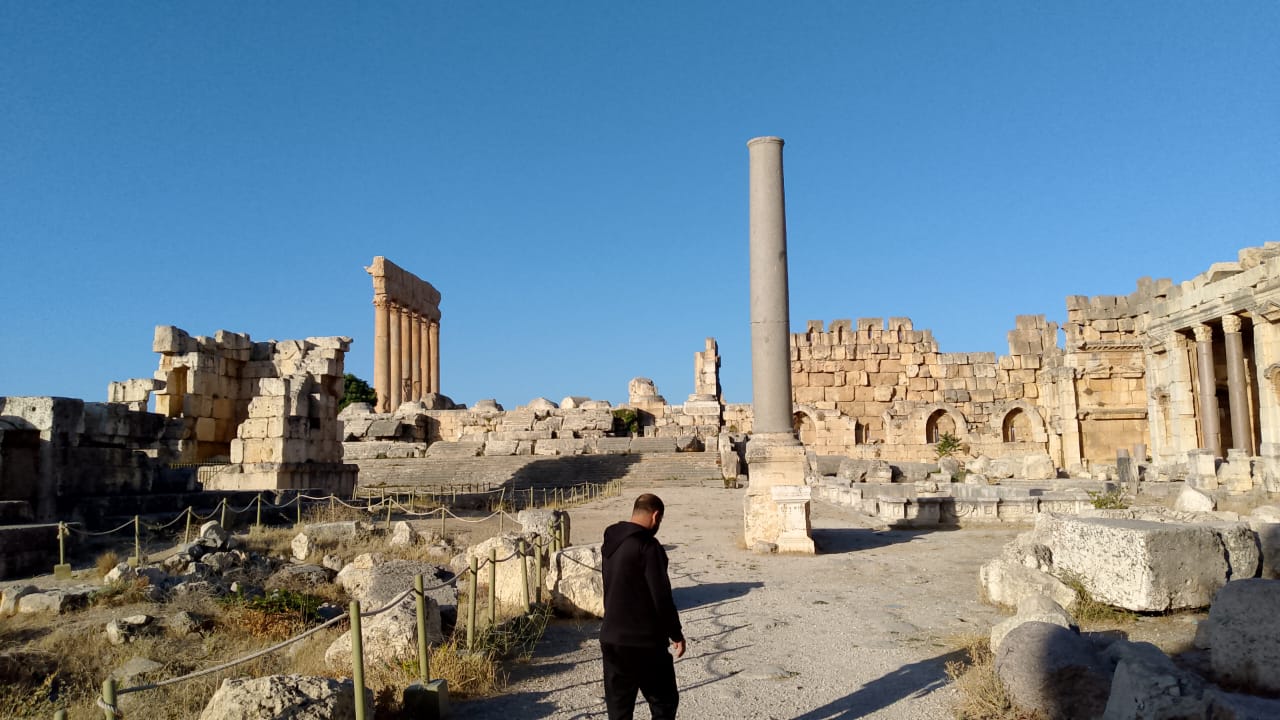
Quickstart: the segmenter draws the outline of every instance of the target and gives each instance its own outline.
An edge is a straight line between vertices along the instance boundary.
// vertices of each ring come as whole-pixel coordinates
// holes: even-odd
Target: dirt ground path
[[[812,523],[821,554],[811,557],[753,555],[740,545],[742,491],[694,484],[656,487],[627,486],[619,497],[599,500],[571,510],[573,544],[597,543],[606,525],[628,517],[635,494],[656,491],[666,503],[667,515],[658,537],[668,548],[674,592],[689,643],[687,655],[675,664],[681,692],[681,717],[698,719],[733,718],[816,720],[858,718],[947,719],[953,691],[947,686],[944,663],[959,657],[957,637],[986,632],[1002,615],[978,600],[978,568],[1019,531],[1011,528],[939,531],[889,531],[877,528],[870,517],[818,501],[813,502]],[[458,716],[478,720],[512,720],[516,718],[606,718],[600,679],[599,621],[561,621],[552,624],[531,661],[513,667],[507,692],[496,698],[456,703]],[[641,698],[636,718],[650,717]]]

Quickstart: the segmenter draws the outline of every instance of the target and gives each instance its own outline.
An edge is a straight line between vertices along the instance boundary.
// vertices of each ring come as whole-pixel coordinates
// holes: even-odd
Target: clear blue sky
[[[383,254],[442,291],[442,391],[465,403],[492,396],[511,408],[539,396],[625,400],[628,379],[649,376],[672,403],[692,392],[693,356],[708,335],[719,338],[728,400],[751,400],[747,271],[747,139],[760,135],[784,136],[793,331],[810,319],[905,316],[935,333],[944,351],[999,351],[1018,313],[1065,319],[1065,295],[1130,293],[1141,275],[1186,280],[1245,247],[1280,239],[1280,2],[747,2],[53,3],[1,0],[0,10],[0,395],[64,395],[104,401],[108,381],[151,375],[159,359],[149,350],[154,325],[172,324],[204,336],[226,328],[261,340],[337,334],[354,337],[348,371],[372,376],[373,291],[363,266]]]

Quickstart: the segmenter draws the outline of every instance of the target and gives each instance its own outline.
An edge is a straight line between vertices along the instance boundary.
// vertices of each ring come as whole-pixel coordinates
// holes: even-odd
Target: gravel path
[[[950,719],[951,689],[947,686],[944,663],[959,657],[957,637],[986,632],[1001,614],[978,601],[977,576],[979,565],[994,556],[1018,530],[889,531],[877,528],[873,518],[818,501],[813,502],[812,523],[821,554],[815,557],[757,556],[740,546],[742,492],[714,487],[664,485],[658,488],[626,487],[621,495],[571,510],[574,543],[598,542],[606,525],[628,517],[635,494],[654,490],[665,500],[668,513],[658,536],[668,548],[674,592],[689,643],[687,655],[676,663],[682,717],[817,720],[859,718]],[[509,687],[501,697],[455,703],[458,718],[512,720],[519,718],[605,718],[598,643],[599,621],[557,621],[550,627],[530,662],[512,667]],[[650,717],[641,697],[636,718]]]

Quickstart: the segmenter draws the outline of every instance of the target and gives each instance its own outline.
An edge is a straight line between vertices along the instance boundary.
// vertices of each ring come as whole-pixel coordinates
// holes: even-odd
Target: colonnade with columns
[[[366,270],[373,277],[375,316],[374,351],[374,385],[377,395],[376,412],[394,412],[402,403],[422,400],[429,394],[441,392],[439,339],[440,323],[440,294],[431,284],[378,255]]]
[[[420,400],[427,394],[440,392],[439,320],[402,306],[384,297],[375,298],[374,383],[378,398],[377,412],[392,412],[404,402]]]

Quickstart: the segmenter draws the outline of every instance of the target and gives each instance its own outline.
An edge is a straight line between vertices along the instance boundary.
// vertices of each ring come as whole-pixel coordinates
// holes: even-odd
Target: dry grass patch
[[[1041,715],[1016,708],[996,673],[995,664],[988,637],[979,635],[958,637],[955,644],[966,653],[966,660],[947,662],[945,671],[958,692],[958,698],[953,710],[955,717],[961,720],[1040,720]]]
[[[94,567],[96,572],[99,577],[103,577],[117,566],[122,561],[117,553],[113,550],[109,550],[97,556],[95,560]]]

